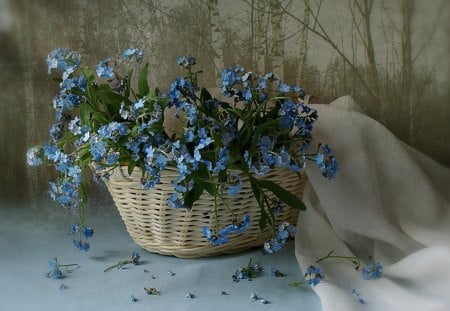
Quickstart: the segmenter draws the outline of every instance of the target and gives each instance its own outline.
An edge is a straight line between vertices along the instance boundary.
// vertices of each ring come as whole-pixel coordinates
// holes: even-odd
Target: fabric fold
[[[450,310],[450,170],[403,143],[378,122],[354,110],[358,107],[348,95],[329,105],[309,105],[318,111],[319,118],[315,125],[313,148],[320,142],[327,142],[332,149],[340,166],[336,180],[326,180],[312,164],[306,170],[310,184],[305,188],[304,199],[308,211],[299,214],[296,241],[296,256],[302,271],[332,250],[339,256],[357,256],[366,262],[370,256],[375,262],[383,264],[383,278],[375,280],[362,280],[360,271],[356,271],[351,263],[342,259],[329,259],[318,264],[325,270],[326,280],[313,288],[321,299],[323,310],[357,310],[361,308],[368,310]]]

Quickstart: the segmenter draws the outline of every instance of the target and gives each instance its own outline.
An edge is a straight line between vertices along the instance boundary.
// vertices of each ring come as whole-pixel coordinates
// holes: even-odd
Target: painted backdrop
[[[45,58],[49,51],[61,46],[80,51],[84,58],[84,63],[93,66],[101,59],[119,54],[124,48],[135,47],[144,50],[151,69],[151,81],[164,89],[175,75],[180,74],[175,61],[178,55],[190,54],[196,57],[203,72],[201,82],[213,88],[222,67],[237,64],[261,72],[273,71],[288,83],[299,83],[310,94],[327,102],[347,94],[352,95],[366,113],[386,126],[401,139],[445,165],[450,165],[450,1],[444,0],[214,0],[80,0],[76,1],[38,0],[0,0],[0,199],[7,201],[17,202],[45,195],[50,171],[26,167],[25,158],[26,149],[45,140],[53,118],[50,106],[57,86],[46,73]]]

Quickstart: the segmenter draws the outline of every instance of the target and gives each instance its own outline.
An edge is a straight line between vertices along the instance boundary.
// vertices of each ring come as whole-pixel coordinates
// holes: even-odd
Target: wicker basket
[[[245,213],[249,213],[251,221],[248,229],[242,235],[230,234],[230,242],[217,246],[211,245],[203,235],[202,229],[205,225],[213,229],[215,223],[213,214],[214,198],[205,191],[191,210],[170,208],[166,204],[167,197],[173,192],[172,180],[178,176],[177,170],[166,169],[162,171],[161,182],[155,188],[147,190],[141,188],[140,183],[141,173],[140,169],[135,169],[131,175],[128,174],[126,165],[115,169],[109,179],[104,181],[108,188],[130,235],[139,246],[148,251],[166,255],[172,255],[183,258],[192,258],[213,256],[240,252],[256,246],[261,246],[270,236],[269,230],[261,232],[259,228],[259,213],[260,209],[255,199],[248,179],[242,177],[243,186],[238,196],[223,195],[232,210],[240,217]],[[306,176],[301,174],[301,178],[287,170],[275,170],[264,177],[276,183],[298,196],[302,195]],[[295,224],[297,221],[298,211],[286,206],[276,217],[277,221],[287,221]],[[224,226],[231,223],[232,217],[225,206],[219,204],[218,211],[218,217],[219,225]]]

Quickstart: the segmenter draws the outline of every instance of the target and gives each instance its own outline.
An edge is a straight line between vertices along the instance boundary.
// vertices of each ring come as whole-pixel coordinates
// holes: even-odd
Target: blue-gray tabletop
[[[128,234],[111,200],[103,199],[91,202],[91,210],[88,214],[88,222],[95,230],[95,236],[90,240],[91,248],[87,253],[80,253],[67,237],[72,215],[45,199],[28,205],[17,206],[3,203],[0,209],[0,310],[206,310],[321,310],[320,300],[309,287],[293,287],[288,285],[303,278],[294,254],[294,243],[290,241],[280,253],[264,256],[258,248],[238,254],[198,259],[183,259],[146,252],[135,244]],[[251,280],[232,281],[232,275],[239,268],[246,266],[250,258],[265,270]],[[60,264],[78,263],[79,267],[68,273],[62,267],[63,279],[47,279],[48,263],[55,256]],[[141,254],[141,265],[128,265],[123,269],[114,269],[107,273],[103,272],[105,268],[116,263],[120,260],[129,259],[133,250]],[[287,276],[277,278],[270,274],[272,266]],[[158,289],[161,295],[148,295],[143,287]],[[250,297],[253,292],[261,299],[253,301]],[[188,293],[193,294],[193,299],[185,298]],[[132,295],[136,298],[134,303],[131,299]],[[263,304],[263,299],[270,303]]]

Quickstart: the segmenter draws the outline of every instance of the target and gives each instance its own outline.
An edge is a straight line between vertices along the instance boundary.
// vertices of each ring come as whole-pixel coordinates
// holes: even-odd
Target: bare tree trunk
[[[272,45],[271,54],[272,66],[272,70],[274,74],[278,75],[281,80],[285,79],[284,78],[284,38],[282,26],[282,21],[283,13],[280,0],[271,0],[270,5],[271,17],[272,39],[271,37]]]
[[[412,78],[413,74],[412,51],[411,37],[412,37],[411,27],[414,4],[414,0],[402,0],[402,31],[401,35],[402,41],[401,47],[402,55],[402,60],[401,77],[403,102],[407,105],[409,122],[408,127],[408,133],[409,143],[413,145],[414,139],[414,102],[412,94]]]
[[[379,78],[373,41],[371,29],[371,16],[374,0],[355,0],[354,4],[357,8],[362,18],[364,26],[363,31],[361,31],[358,25],[359,24],[356,19],[355,13],[351,10],[353,20],[364,46],[366,56],[367,64],[369,68],[370,86],[372,87],[375,98],[378,102],[379,98],[378,96],[380,88],[379,85]]]
[[[215,73],[215,77],[219,77],[220,73],[224,66],[223,55],[223,38],[222,34],[220,17],[219,13],[218,4],[218,0],[209,0],[208,3],[209,7],[210,23],[210,34],[211,50],[213,54],[213,60]]]
[[[256,52],[256,46],[257,42],[256,41],[255,26],[256,22],[255,15],[255,0],[251,0],[250,17],[250,24],[251,30],[250,28],[251,42],[251,46],[252,60],[251,58],[252,64],[252,68],[256,68],[256,63],[257,65],[256,59],[256,55],[255,50]]]
[[[375,94],[379,94],[379,80],[377,67],[373,42],[371,30],[371,14],[374,0],[364,0],[363,5],[364,3],[364,17],[366,37],[367,42],[366,43],[366,50],[371,76],[372,81],[375,92]]]
[[[296,83],[300,85],[304,83],[305,66],[307,61],[308,43],[308,29],[310,17],[310,13],[309,6],[310,0],[304,0],[305,4],[303,15],[303,20],[306,26],[302,27],[300,42],[299,63],[296,72]]]
[[[258,14],[257,18],[256,41],[255,49],[256,57],[256,64],[257,68],[260,73],[264,73],[267,70],[265,61],[267,53],[267,35],[268,37],[267,31],[268,25],[267,18],[265,13],[267,2],[267,0],[258,0],[257,6],[257,10]]]
[[[86,35],[85,37],[86,31],[86,20],[88,12],[87,11],[88,9],[87,0],[80,0],[79,3],[78,16],[77,21],[78,19],[78,38],[79,36],[78,46],[77,50],[83,55],[84,55],[85,49]]]

